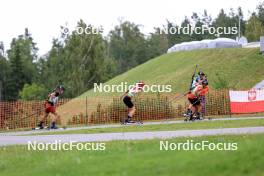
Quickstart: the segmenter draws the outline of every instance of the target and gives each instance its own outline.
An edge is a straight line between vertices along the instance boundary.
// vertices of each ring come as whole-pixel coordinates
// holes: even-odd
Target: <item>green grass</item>
[[[108,176],[116,175],[125,176],[176,176],[191,176],[195,175],[200,176],[244,176],[259,176],[264,175],[264,169],[263,165],[264,161],[264,134],[257,135],[223,136],[197,137],[195,138],[178,138],[167,140],[172,143],[185,142],[189,139],[195,142],[199,142],[206,140],[213,143],[224,142],[237,143],[238,151],[212,151],[208,150],[202,151],[159,151],[159,140],[129,141],[120,141],[106,142],[106,151],[76,151],[28,151],[26,146],[15,146],[7,147],[4,151],[2,146],[0,149],[0,176],[44,176],[48,175],[65,176],[81,176],[85,175]]]
[[[136,81],[143,80],[148,85],[171,85],[172,93],[184,93],[188,90],[191,78],[196,64],[199,64],[199,69],[201,69],[208,75],[210,90],[217,88],[244,89],[248,89],[252,87],[257,83],[264,79],[264,57],[259,54],[259,48],[230,48],[228,49],[211,49],[187,51],[172,53],[163,55],[150,60],[122,74],[117,76],[105,83],[108,85],[118,85],[123,82],[123,83],[127,82],[128,85],[135,84]],[[112,96],[120,96],[124,93],[117,92],[113,93],[100,92],[96,92],[92,89],[82,94],[82,95],[60,107],[58,111],[65,119],[65,123],[73,116],[81,113],[86,114],[85,97],[88,97],[88,110],[94,110],[99,102],[106,105],[110,102]]]
[[[259,54],[259,48],[231,48],[229,49],[211,49],[188,51],[166,54],[156,58],[152,59],[147,62],[132,69],[116,77],[105,83],[111,85],[123,82],[128,82],[129,84],[133,84],[139,80],[144,80],[148,84],[161,84],[172,85],[172,92],[184,92],[188,89],[190,81],[195,65],[199,63],[199,66],[208,76],[210,87],[213,88],[217,87],[218,81],[217,74],[228,83],[228,87],[236,89],[246,89],[250,88],[263,79],[264,71],[264,57]],[[89,96],[87,97],[96,96],[100,96],[113,95],[113,93],[94,93],[93,90],[89,90],[80,97]]]
[[[245,127],[264,126],[264,119],[244,119],[240,120],[229,120],[209,121],[205,121],[182,123],[166,124],[144,125],[140,125],[126,126],[111,128],[96,128],[92,129],[74,130],[67,131],[49,132],[37,134],[34,135],[44,135],[65,134],[84,134],[99,133],[120,132],[130,132],[151,131],[161,131],[182,130],[186,130],[191,129],[189,130],[202,129],[209,129],[224,128]]]

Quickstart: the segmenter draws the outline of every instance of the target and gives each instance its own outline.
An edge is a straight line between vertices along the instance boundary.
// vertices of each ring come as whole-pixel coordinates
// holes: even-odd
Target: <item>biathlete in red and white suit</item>
[[[59,114],[56,113],[56,105],[58,102],[60,94],[61,96],[64,93],[65,89],[63,86],[58,86],[53,92],[48,95],[48,98],[45,103],[45,115],[41,117],[40,116],[38,127],[35,129],[43,129],[44,127],[44,120],[48,117],[49,113],[52,113],[54,116],[54,118],[52,118],[52,123],[51,121],[50,129],[57,129],[56,122],[56,121],[59,117]]]

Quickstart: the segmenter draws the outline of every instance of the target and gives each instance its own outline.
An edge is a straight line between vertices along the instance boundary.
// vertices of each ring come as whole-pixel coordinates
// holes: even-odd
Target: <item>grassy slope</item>
[[[172,85],[172,93],[177,92],[179,93],[184,92],[188,89],[195,65],[199,64],[200,68],[208,75],[209,83],[211,88],[215,87],[217,80],[217,73],[219,73],[221,77],[224,77],[229,84],[229,86],[238,89],[246,89],[250,88],[260,81],[264,79],[264,57],[259,54],[259,49],[231,48],[233,49],[211,49],[181,52],[167,54],[153,59],[126,72],[116,77],[105,83],[106,84],[119,84],[122,82],[128,82],[128,84],[133,84],[139,80],[144,80],[148,84],[168,84]],[[66,119],[81,112],[85,113],[85,101],[84,97],[87,96],[89,101],[88,103],[90,107],[101,101],[100,97],[111,96],[116,95],[120,96],[120,93],[113,94],[109,93],[94,93],[93,90],[89,90],[78,98],[71,101],[60,108],[58,112]],[[62,118],[62,122],[64,123],[67,121]]]
[[[256,135],[226,136],[196,137],[198,138],[179,138],[167,140],[170,142],[177,143],[192,140],[196,143],[204,140],[215,143],[222,142],[238,143],[238,151],[211,151],[207,150],[203,151],[160,151],[159,140],[131,141],[122,141],[106,142],[106,151],[76,151],[28,151],[25,146],[15,146],[7,147],[5,151],[0,146],[0,176],[31,176],[36,175],[40,176],[49,175],[73,176],[94,175],[99,176],[122,175],[131,176],[135,175],[140,176],[162,176],[160,175],[172,176],[176,175],[191,176],[195,175],[200,176],[221,176],[240,176],[244,175],[261,176],[264,172],[263,161],[264,163],[264,134]]]
[[[148,84],[171,84],[174,92],[184,92],[188,88],[193,71],[196,64],[199,64],[200,68],[208,75],[211,87],[215,87],[216,75],[219,72],[221,76],[225,77],[228,82],[230,87],[241,89],[251,88],[255,84],[264,79],[264,57],[259,54],[259,49],[253,48],[254,49],[236,48],[231,49],[214,49],[200,50],[172,53],[155,58],[124,73],[110,80],[105,84],[118,84],[121,82],[135,83],[139,80],[144,80]],[[93,91],[88,91],[82,95],[82,97],[88,95],[90,96],[95,95]]]

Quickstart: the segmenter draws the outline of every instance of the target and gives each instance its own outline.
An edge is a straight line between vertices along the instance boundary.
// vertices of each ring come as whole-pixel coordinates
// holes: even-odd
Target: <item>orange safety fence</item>
[[[64,126],[69,125],[73,126],[80,125],[101,124],[118,123],[127,116],[127,109],[120,97],[114,96],[107,96],[103,97],[97,96],[89,97],[70,99],[60,99],[59,105],[56,110],[60,116],[58,123]],[[183,97],[178,99],[173,99],[178,95],[176,94],[161,93],[163,94],[143,94],[133,99],[136,108],[136,112],[134,116],[134,120],[146,121],[159,120],[167,120],[179,118],[183,118],[183,114],[186,110],[189,104],[187,98]],[[44,115],[44,105],[45,101],[17,101],[15,102],[0,102],[0,129],[5,130],[9,129],[30,128],[35,127],[40,116]],[[204,118],[225,117],[231,117],[230,108],[229,90],[210,90],[203,101],[205,105],[202,111]],[[45,121],[47,126],[50,122],[50,117]],[[256,116],[260,114],[254,113],[249,116]],[[236,116],[236,114],[232,114],[232,116]]]
[[[45,101],[33,100],[35,101],[22,101],[18,100],[20,101],[0,101],[0,129],[11,129],[26,128],[30,128],[35,127],[39,117],[44,114],[45,108],[44,110]],[[68,101],[68,99],[62,99],[58,101],[58,106],[62,105]],[[47,124],[49,122],[50,118],[49,118],[45,120]]]

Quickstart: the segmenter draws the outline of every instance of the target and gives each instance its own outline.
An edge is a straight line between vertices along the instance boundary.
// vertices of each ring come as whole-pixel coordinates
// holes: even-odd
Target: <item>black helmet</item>
[[[59,87],[58,85],[56,89],[62,91],[60,90],[65,91],[65,87],[63,85],[59,85]]]
[[[207,79],[206,79],[202,81],[202,85],[203,85],[207,86],[208,84],[208,83]]]
[[[201,75],[205,75],[206,74],[202,71],[198,71],[200,72],[197,74]]]
[[[63,85],[59,85],[60,90],[61,90],[65,91],[65,87]]]

